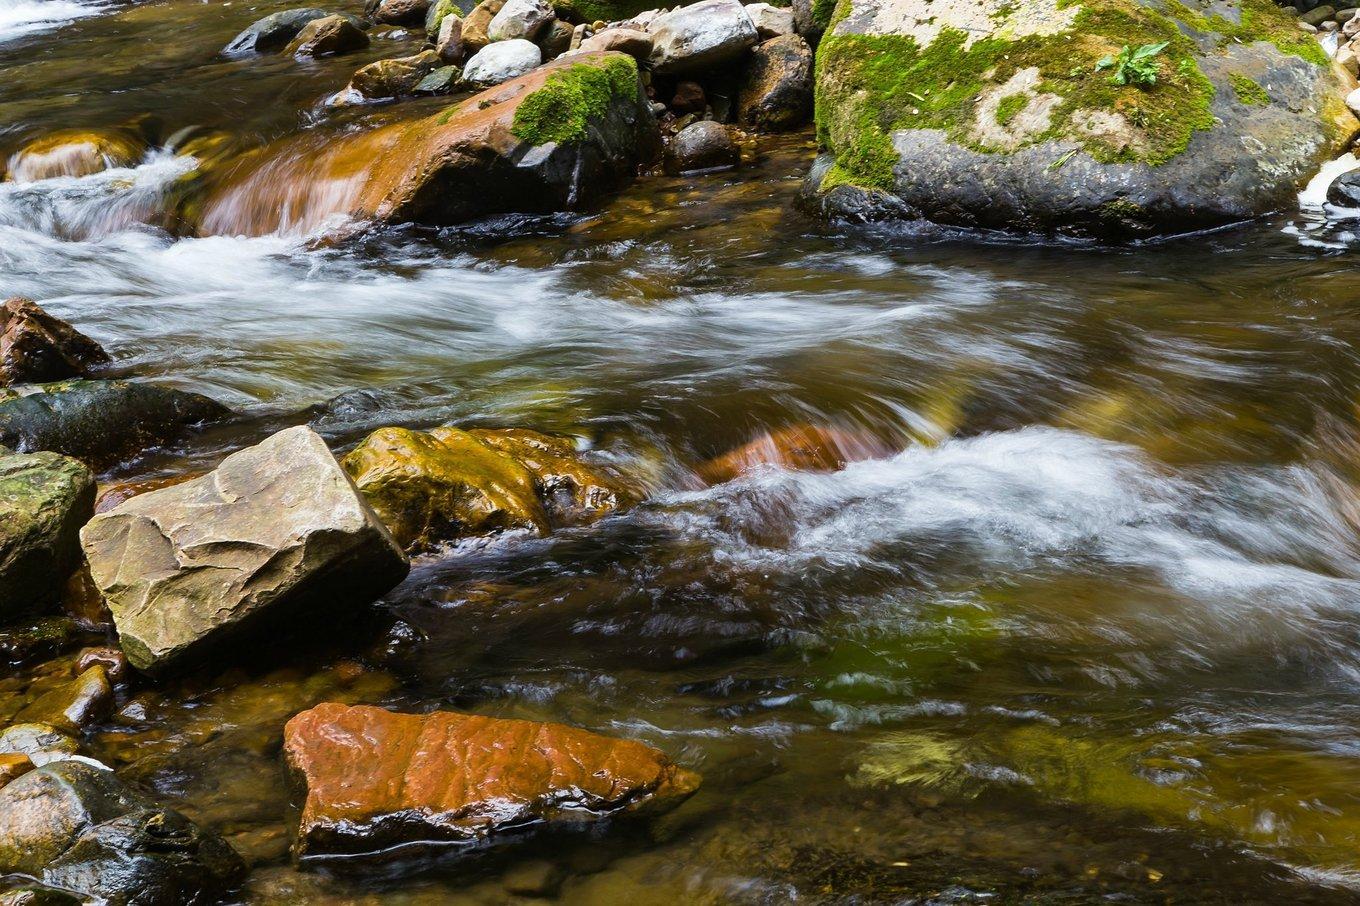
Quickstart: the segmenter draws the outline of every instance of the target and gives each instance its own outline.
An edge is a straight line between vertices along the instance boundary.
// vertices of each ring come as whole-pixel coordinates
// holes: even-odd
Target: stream
[[[0,297],[28,296],[102,343],[125,375],[205,393],[244,413],[243,419],[115,468],[103,483],[197,471],[289,424],[311,423],[340,452],[380,425],[526,427],[560,434],[653,469],[660,489],[636,509],[541,539],[511,533],[417,558],[409,578],[351,627],[317,626],[302,643],[250,651],[229,671],[133,688],[89,742],[93,755],[229,840],[253,866],[243,903],[517,903],[524,873],[545,865],[560,903],[1360,903],[1360,310],[1352,280],[1360,231],[1300,211],[1221,232],[1129,247],[1064,244],[909,227],[852,227],[809,220],[794,204],[814,148],[808,131],[762,141],[758,162],[725,174],[643,177],[599,209],[571,215],[502,217],[446,230],[399,228],[334,238],[300,229],[182,238],[148,223],[164,192],[193,162],[156,149],[137,167],[0,186]],[[556,721],[651,743],[705,776],[701,792],[674,812],[642,824],[572,830],[411,868],[298,871],[287,858],[290,794],[279,759],[283,721],[326,699]],[[359,66],[420,40],[390,29],[365,52],[329,61],[225,60],[215,54],[242,25],[291,3],[0,1],[0,139],[9,144],[56,129],[109,126],[151,113],[164,133],[205,126],[255,146],[301,135],[316,140],[437,107],[431,100],[324,115],[320,104]],[[820,424],[875,437],[885,452],[826,474],[765,467],[711,487],[695,478],[699,464],[782,426]],[[21,702],[40,667],[0,675],[0,698]]]

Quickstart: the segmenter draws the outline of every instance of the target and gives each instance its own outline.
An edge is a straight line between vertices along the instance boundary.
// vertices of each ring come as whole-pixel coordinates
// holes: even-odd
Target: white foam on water
[[[108,10],[110,4],[104,0],[0,0],[0,44],[33,33],[55,29],[81,18],[99,15]]]

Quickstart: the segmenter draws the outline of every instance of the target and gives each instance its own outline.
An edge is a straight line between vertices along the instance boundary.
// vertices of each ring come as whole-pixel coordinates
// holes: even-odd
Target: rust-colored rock
[[[138,480],[113,482],[101,488],[95,504],[95,513],[102,513],[113,509],[133,497],[156,490],[177,485],[202,476],[205,472],[194,470],[186,472]]]
[[[34,765],[27,754],[15,753],[0,754],[0,788],[34,769]]]
[[[285,729],[284,753],[289,766],[306,790],[295,853],[298,857],[373,854],[398,844],[465,842],[507,829],[553,820],[582,821],[625,811],[660,810],[675,806],[699,788],[700,776],[673,763],[664,753],[636,741],[612,738],[562,725],[443,712],[424,715],[401,714],[374,707],[325,703],[291,718]]]
[[[75,665],[76,673],[81,674],[93,667],[98,666],[103,669],[108,680],[115,683],[121,681],[129,671],[126,657],[120,648],[110,646],[86,647],[77,654]]]
[[[68,323],[49,314],[29,299],[11,298],[0,304],[0,385],[55,381],[88,374],[92,367],[109,362],[109,356],[98,343],[82,334]]]
[[[80,177],[113,168],[134,166],[148,150],[145,140],[131,133],[118,130],[97,131],[83,130],[62,130],[37,139],[26,145],[9,158],[7,168],[9,181],[24,183],[59,177]]]
[[[94,631],[103,631],[113,626],[112,616],[101,593],[95,584],[89,570],[88,564],[82,562],[81,566],[73,572],[64,585],[61,601],[63,611],[82,629]]]
[[[776,466],[792,470],[815,471],[832,471],[842,468],[849,462],[886,456],[894,452],[890,446],[872,435],[835,428],[805,424],[791,426],[763,435],[747,444],[709,461],[699,468],[699,475],[712,484],[730,480],[745,472],[761,466]]]

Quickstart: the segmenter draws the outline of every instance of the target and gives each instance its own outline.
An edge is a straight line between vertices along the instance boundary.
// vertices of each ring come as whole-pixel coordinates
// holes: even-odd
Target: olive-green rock
[[[305,425],[278,432],[261,443],[226,457],[216,470],[192,480],[135,496],[93,518],[80,533],[92,579],[106,600],[130,665],[156,674],[222,653],[226,643],[367,603],[403,580],[410,564],[337,463],[322,438]]]
[[[50,885],[115,906],[173,906],[214,903],[244,876],[245,865],[229,844],[215,835],[203,831],[181,813],[164,807],[119,781],[111,771],[89,763],[69,760],[40,766],[0,789],[0,872],[28,875]]]
[[[112,705],[112,689],[105,668],[99,664],[84,671],[72,681],[52,689],[23,708],[16,716],[16,721],[23,723],[46,724],[66,732],[79,733],[89,724],[106,716]]]
[[[357,70],[351,80],[349,90],[364,100],[393,98],[412,94],[419,83],[440,65],[439,56],[431,49],[412,56],[380,60],[366,65]]]
[[[1342,102],[1353,82],[1290,15],[1269,0],[1183,0],[842,0],[838,5],[816,0],[815,7],[837,11],[817,50],[815,101],[819,142],[826,153],[810,173],[807,200],[824,213],[856,219],[921,218],[962,226],[1097,236],[1141,236],[1208,228],[1294,206],[1297,187],[1347,144],[1360,125]]]
[[[589,520],[633,501],[637,495],[602,467],[583,461],[570,440],[525,430],[437,428],[425,433],[392,426],[373,432],[341,463],[401,545],[415,551],[437,542],[510,529],[523,529],[542,534],[559,525]]]
[[[65,454],[97,466],[107,466],[146,449],[181,440],[197,425],[227,418],[232,412],[217,402],[199,394],[154,385],[120,380],[78,380],[73,380],[0,389],[0,444],[25,452],[44,450]]]
[[[79,529],[93,514],[95,484],[91,471],[78,461],[53,453],[16,454],[6,451],[0,452],[0,624],[18,615],[34,612],[59,599],[63,583],[79,563]]]

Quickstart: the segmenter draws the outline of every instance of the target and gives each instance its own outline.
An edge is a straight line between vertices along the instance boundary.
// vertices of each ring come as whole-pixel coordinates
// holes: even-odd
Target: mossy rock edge
[[[839,0],[817,55],[817,133],[824,154],[812,171],[805,200],[824,215],[861,220],[921,218],[956,226],[1109,237],[1143,236],[1191,231],[1259,216],[1290,204],[1299,185],[1346,145],[1360,126],[1341,100],[1354,81],[1329,62],[1318,43],[1268,0],[979,0]],[[1118,85],[1097,61],[1143,45],[1165,45],[1154,57],[1158,78],[1152,86]]]

